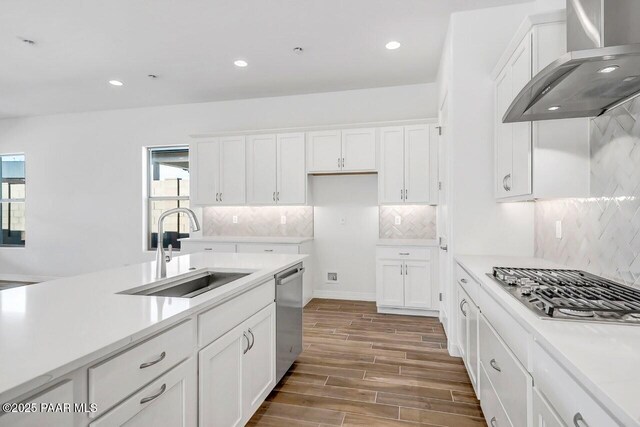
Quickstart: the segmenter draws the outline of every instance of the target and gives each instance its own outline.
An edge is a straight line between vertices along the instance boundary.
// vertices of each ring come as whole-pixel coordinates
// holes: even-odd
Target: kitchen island
[[[91,426],[119,425],[128,420],[133,425],[150,425],[159,420],[175,420],[178,425],[232,425],[247,420],[275,385],[275,274],[304,260],[306,255],[198,253],[176,257],[167,265],[167,279],[155,280],[155,261],[32,285],[0,292],[0,403],[12,402],[9,413],[0,412],[0,425],[30,425]],[[121,294],[128,290],[169,282],[208,271],[244,271],[250,274],[220,287],[190,298]],[[71,406],[45,406],[51,403],[63,403]],[[214,387],[214,380],[219,382],[224,390]],[[198,405],[198,399],[208,399],[207,403]]]

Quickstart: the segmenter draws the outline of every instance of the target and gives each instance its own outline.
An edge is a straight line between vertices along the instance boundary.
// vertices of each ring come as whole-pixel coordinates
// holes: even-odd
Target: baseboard
[[[450,356],[457,357],[461,357],[461,353],[459,350],[458,346],[454,344],[450,341],[448,341],[447,349],[449,353]]]
[[[314,290],[313,295],[314,298],[320,298],[333,299],[344,300],[367,301],[376,301],[376,296],[375,292],[370,293],[364,292],[351,292],[341,291],[319,290]]]
[[[55,280],[61,277],[49,276],[30,275],[10,274],[0,274],[0,280],[4,281],[27,282],[36,282],[38,283],[46,281]]]
[[[377,309],[378,313],[387,314],[409,315],[413,316],[434,317],[439,317],[439,311],[437,310],[410,309],[405,308],[383,307],[378,306]]]

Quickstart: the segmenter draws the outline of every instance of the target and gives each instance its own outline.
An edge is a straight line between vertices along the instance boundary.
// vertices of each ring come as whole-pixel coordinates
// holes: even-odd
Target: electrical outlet
[[[395,225],[401,225],[402,221],[402,217],[398,215],[396,215],[395,218]]]
[[[557,239],[562,239],[562,222],[561,220],[557,220],[555,224],[555,234]]]
[[[327,275],[327,282],[333,283],[337,283],[338,279],[338,273],[336,272],[328,272]]]
[[[281,225],[285,225],[287,222],[287,217],[284,215],[282,215],[280,219],[280,221]]]
[[[238,222],[238,217],[237,215],[233,215],[232,218],[232,222],[235,224],[239,223]]]

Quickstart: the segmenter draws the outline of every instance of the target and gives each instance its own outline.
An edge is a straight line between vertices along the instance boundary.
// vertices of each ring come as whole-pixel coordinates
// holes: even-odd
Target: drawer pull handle
[[[244,350],[243,348],[243,354],[246,354],[249,350],[251,348],[250,344],[250,340],[246,332],[243,332],[243,336],[247,341],[247,346]]]
[[[214,249],[210,248],[204,248],[205,251],[211,251]]]
[[[271,249],[265,249],[264,252],[272,252],[275,250]]]
[[[407,256],[411,254],[408,252],[400,252],[399,255],[402,255]]]
[[[467,303],[466,299],[462,298],[464,299],[460,302],[460,306],[459,306],[462,313],[466,318],[467,316],[467,314],[463,307]]]
[[[501,368],[498,365],[495,359],[491,359],[490,364],[492,368],[499,372],[501,372]]]
[[[490,421],[491,426],[493,427],[497,427],[497,422],[496,417],[492,417]]]
[[[251,329],[249,327],[248,331],[251,336],[252,340],[251,341],[251,345],[250,343],[249,350],[251,350],[252,349],[255,343],[255,337]]]
[[[153,361],[149,362],[142,363],[139,367],[140,369],[144,369],[148,367],[152,366],[162,361],[166,356],[166,352],[163,351],[157,359]]]
[[[589,427],[588,425],[582,416],[578,411],[574,416],[573,418],[573,422],[575,427]]]
[[[166,384],[163,384],[161,387],[159,392],[151,396],[146,397],[140,400],[140,404],[144,404],[154,400],[160,396],[165,392],[166,388]]]
[[[467,280],[465,278],[461,278],[460,281],[463,283],[467,283]]]

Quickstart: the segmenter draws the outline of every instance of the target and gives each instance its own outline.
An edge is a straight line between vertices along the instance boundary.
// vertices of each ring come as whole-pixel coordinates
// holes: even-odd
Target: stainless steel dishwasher
[[[276,352],[276,369],[277,381],[280,381],[302,351],[302,324],[303,302],[302,298],[304,269],[302,263],[275,275],[276,285]]]

